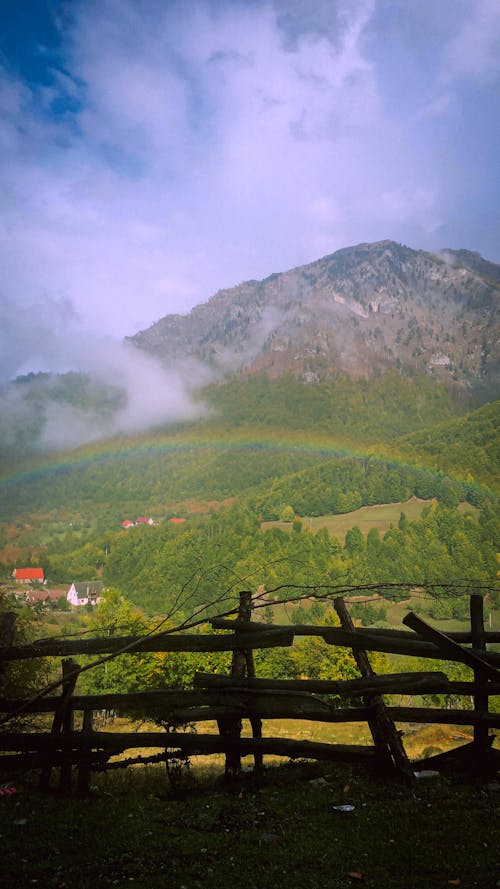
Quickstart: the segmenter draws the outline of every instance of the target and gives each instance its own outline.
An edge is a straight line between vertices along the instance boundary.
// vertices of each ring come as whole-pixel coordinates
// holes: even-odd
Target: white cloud
[[[457,32],[450,41],[445,54],[443,79],[449,82],[459,79],[468,78],[481,81],[490,81],[500,73],[500,5],[497,0],[476,0],[466,4],[466,13]]]
[[[384,5],[371,0],[281,0],[169,3],[158,0],[74,0],[63,23],[61,59],[50,86],[29,86],[5,70],[0,79],[0,170],[2,290],[9,300],[25,307],[71,301],[89,326],[104,334],[131,334],[171,311],[186,311],[221,287],[297,265],[348,244],[389,237],[427,245],[443,220],[440,176],[446,176],[447,157],[420,149],[407,122],[427,103],[427,126],[455,99],[455,84],[433,81],[425,67],[419,69],[425,101],[407,115],[387,103],[370,39],[375,18],[384,14]],[[496,4],[478,0],[470,17],[470,33],[450,15],[439,12],[440,59],[446,51],[448,78],[484,76],[495,69]],[[409,6],[425,37],[432,26],[431,7]],[[398,31],[384,46],[390,59],[397,43]],[[398,21],[405,22],[405,3],[398,2]],[[427,100],[437,83],[437,98]]]

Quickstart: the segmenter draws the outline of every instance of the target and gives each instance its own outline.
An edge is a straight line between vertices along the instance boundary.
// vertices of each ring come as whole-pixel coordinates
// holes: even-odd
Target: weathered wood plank
[[[484,637],[484,625],[483,602],[482,596],[476,595],[471,595],[470,600],[470,614],[472,639],[474,647],[482,651],[486,651],[486,645]],[[488,743],[488,726],[482,723],[474,725],[474,740],[479,753],[487,749]],[[489,702],[488,694],[483,692],[476,692],[474,695],[474,709],[479,712],[488,710]],[[474,678],[475,682],[480,682],[483,677],[483,672],[475,667],[474,672]]]
[[[224,629],[243,632],[259,631],[286,628],[287,625],[273,624],[266,625],[258,621],[243,622],[236,619],[220,618],[215,617],[210,620],[211,625],[217,629]],[[414,640],[416,635],[405,630],[376,627],[359,627],[355,629],[360,636],[368,636],[385,637],[389,639]],[[297,636],[323,635],[323,631],[332,629],[324,625],[294,624],[293,629]],[[451,631],[447,635],[456,642],[472,644],[472,636],[471,631]],[[485,630],[485,639],[487,644],[500,642],[500,630]]]
[[[400,736],[380,694],[376,692],[368,692],[363,699],[373,713],[368,721],[376,749],[378,750],[381,756],[391,762],[394,767],[406,780],[410,780],[411,768]],[[359,670],[364,677],[373,677],[374,673],[365,650],[355,647],[353,654]],[[334,606],[340,619],[343,628],[355,633],[354,625],[343,599],[340,597],[334,600]]]
[[[218,726],[221,737],[229,741],[235,741],[240,738],[242,727],[241,718],[237,711],[236,716],[222,717],[218,719]],[[231,746],[226,753],[225,762],[225,778],[231,780],[237,778],[241,773],[241,757],[237,748]],[[244,648],[233,649],[231,667],[231,676],[238,679],[246,675],[246,657]],[[240,594],[238,618],[243,622],[250,622],[251,612],[251,593],[243,590]]]
[[[361,628],[357,629],[353,633],[339,627],[294,625],[292,629],[295,635],[320,636],[329,644],[338,645],[354,649],[359,648],[364,650],[406,655],[422,658],[443,659],[454,661],[459,660],[456,650],[448,652],[445,659],[437,645],[423,639],[416,632],[396,631]],[[488,651],[484,653],[471,648],[467,650],[482,657],[487,663],[500,667],[500,652]],[[244,624],[245,633],[256,632],[257,628],[262,632],[271,632],[271,630],[263,630],[263,623]],[[222,626],[222,621],[214,620],[212,624],[217,627]],[[235,625],[235,621],[228,621],[228,629]],[[490,633],[487,640],[490,641]]]
[[[50,753],[44,752],[38,753],[34,752],[20,753],[12,753],[4,755],[0,755],[0,770],[9,773],[13,771],[22,771],[39,769],[43,769],[47,764],[47,758],[50,757],[50,762],[52,767],[60,767],[63,762],[67,762],[75,766],[81,765],[84,755],[83,751],[70,751],[66,752],[56,751],[51,751]],[[99,767],[103,765],[108,761],[111,754],[107,752],[94,750],[89,753],[89,767],[91,771],[93,767]]]
[[[194,678],[194,685],[201,690],[156,690],[127,693],[106,693],[99,695],[74,695],[71,702],[74,711],[115,709],[125,712],[141,707],[153,713],[162,710],[167,711],[177,707],[213,705],[222,703],[224,699],[218,692],[228,688],[235,690],[241,688],[245,690],[252,689],[272,692],[288,690],[351,697],[361,696],[372,690],[385,694],[418,694],[430,692],[459,695],[471,697],[478,691],[491,695],[500,695],[500,683],[483,683],[448,681],[446,675],[438,672],[426,674],[395,674],[384,676],[376,676],[372,679],[338,680],[298,680],[240,679],[236,682],[230,677],[213,674],[197,673]],[[58,695],[35,700],[0,698],[0,712],[11,713],[21,710],[26,713],[45,712],[54,712],[61,700]],[[412,675],[420,681],[412,682]],[[402,682],[398,682],[398,675],[402,676]]]
[[[80,668],[78,664],[71,659],[63,659],[62,664],[63,681],[62,686],[62,693],[55,711],[52,726],[52,736],[57,737],[60,732],[72,733],[74,717],[71,702],[71,697],[75,687]],[[66,762],[61,765],[60,776],[60,789],[67,792],[71,785],[71,766]],[[52,763],[48,762],[42,772],[40,779],[40,786],[42,790],[48,790],[52,768]]]
[[[491,656],[486,660],[488,654],[462,647],[445,634],[435,628],[430,626],[413,612],[409,612],[403,619],[403,623],[413,629],[437,647],[440,653],[439,657],[461,662],[473,669],[480,672],[482,679],[491,678],[498,681],[500,673],[490,662]]]
[[[63,656],[78,654],[111,654],[126,650],[130,653],[138,653],[146,651],[190,651],[207,652],[276,647],[293,645],[294,635],[302,635],[297,627],[277,627],[273,629],[263,629],[260,623],[261,636],[254,630],[232,636],[214,635],[168,635],[160,634],[150,637],[110,637],[88,640],[68,640],[40,642],[30,645],[0,647],[0,661],[18,660],[38,657]],[[427,658],[439,659],[444,657],[439,648],[434,644],[415,637],[415,633],[405,633],[405,638],[388,636],[386,632],[374,633],[349,632],[340,628],[324,627],[313,627],[308,635],[322,636],[328,644]],[[489,664],[500,667],[500,652],[484,652],[473,649],[466,649],[472,654],[476,654]],[[455,651],[448,651],[446,660],[460,660]]]
[[[432,672],[388,674],[380,676],[376,675],[350,680],[280,680],[248,678],[236,681],[230,677],[198,672],[194,675],[193,686],[201,688],[223,688],[236,685],[243,688],[278,690],[292,690],[323,694],[350,696],[359,696],[371,691],[383,694],[420,694],[430,692],[445,693],[449,691],[450,684],[445,672]],[[470,694],[470,687],[463,694]]]
[[[408,707],[389,707],[388,711],[395,722],[455,725],[483,725],[491,727],[500,727],[500,713],[488,713],[488,711],[476,712],[472,710]]]
[[[7,646],[0,648],[0,661],[7,661],[52,656],[69,656],[75,654],[103,654],[124,653],[133,654],[147,651],[162,652],[213,652],[252,649],[257,648],[286,647],[293,644],[294,630],[286,627],[275,630],[268,630],[259,634],[254,632],[245,634],[224,635],[182,634],[170,635],[162,633],[146,637],[107,637],[81,640],[42,640],[32,644],[20,646]]]
[[[373,747],[361,745],[345,745],[277,738],[244,738],[234,741],[223,738],[218,735],[156,732],[130,733],[108,732],[93,732],[87,740],[81,733],[76,732],[71,735],[60,735],[56,738],[47,733],[5,733],[0,736],[0,750],[17,750],[37,752],[58,751],[76,751],[85,749],[90,740],[93,749],[106,751],[113,755],[120,753],[127,749],[142,747],[178,749],[192,755],[203,755],[209,753],[225,753],[235,746],[239,749],[240,755],[252,755],[256,751],[269,754],[294,758],[305,758],[334,760],[353,762],[362,759],[373,759],[375,751]]]
[[[17,614],[14,612],[6,612],[0,615],[0,647],[11,647],[13,644],[15,636],[15,627],[17,619]],[[6,687],[6,664],[0,660],[0,693],[5,691]]]

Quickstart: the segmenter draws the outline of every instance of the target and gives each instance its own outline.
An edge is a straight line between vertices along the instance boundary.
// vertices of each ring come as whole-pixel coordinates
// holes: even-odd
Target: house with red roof
[[[121,528],[128,529],[135,526],[146,525],[150,526],[154,525],[154,521],[151,517],[143,516],[138,516],[134,522],[128,519],[124,520],[121,524]]]
[[[176,524],[176,525],[184,523],[186,520],[185,518],[177,517],[173,517],[169,520],[171,524]]]
[[[28,583],[31,582],[46,583],[43,570],[40,566],[33,568],[15,568],[12,577],[18,582]]]

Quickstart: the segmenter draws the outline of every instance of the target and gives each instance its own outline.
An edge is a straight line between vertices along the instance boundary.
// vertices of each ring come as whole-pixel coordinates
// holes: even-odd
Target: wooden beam
[[[181,733],[151,732],[130,733],[112,732],[94,732],[86,739],[81,733],[75,732],[71,736],[61,734],[56,738],[47,733],[8,733],[0,734],[0,750],[18,750],[48,753],[52,754],[56,751],[79,751],[86,749],[90,740],[93,750],[107,751],[112,755],[117,755],[127,749],[142,747],[155,747],[163,749],[178,749],[191,755],[202,755],[214,753],[224,753],[236,746],[241,755],[252,755],[257,751],[268,754],[293,758],[304,758],[334,760],[349,762],[373,759],[375,752],[373,747],[362,745],[344,745],[276,738],[242,738],[237,741],[226,740],[218,735]]]
[[[175,634],[161,633],[145,637],[130,636],[126,637],[107,637],[83,640],[44,640],[24,646],[7,646],[0,648],[0,661],[8,661],[53,656],[60,657],[81,654],[93,655],[111,653],[127,653],[131,654],[145,652],[213,652],[289,646],[293,644],[294,632],[290,626],[260,633],[237,633],[233,635]]]
[[[439,657],[464,663],[472,669],[478,671],[482,679],[491,678],[498,681],[500,677],[499,671],[487,661],[482,651],[478,652],[474,650],[468,649],[462,647],[445,634],[428,624],[411,611],[403,619],[404,624],[417,632],[431,643],[435,645],[439,652]]]
[[[395,722],[455,725],[483,725],[491,727],[500,727],[500,713],[477,712],[472,710],[410,707],[388,707],[388,711]]]
[[[484,628],[483,597],[479,595],[471,595],[470,600],[470,613],[472,640],[475,648],[486,652],[486,645],[484,637]],[[474,725],[474,741],[478,750],[478,755],[488,748],[488,726],[483,723]],[[477,712],[488,711],[489,701],[488,693],[482,692],[478,692],[474,694],[474,707]],[[474,670],[474,678],[475,682],[480,682],[484,677],[483,672],[476,667]]]
[[[430,692],[448,693],[450,684],[445,672],[428,672],[388,674],[380,676],[376,675],[350,680],[280,680],[253,678],[247,678],[235,681],[232,677],[196,672],[192,684],[198,688],[223,688],[236,686],[243,689],[294,690],[326,695],[359,696],[373,691],[383,694],[413,694],[417,695]],[[464,694],[470,694],[469,688]]]
[[[443,657],[436,645],[422,638],[414,632],[400,631],[392,631],[384,629],[366,628],[360,628],[351,633],[343,628],[324,626],[311,626],[293,625],[292,630],[295,635],[320,636],[329,644],[337,645],[365,650],[436,659]],[[468,650],[482,656],[484,660],[493,665],[500,667],[500,652],[476,652],[473,648]],[[273,631],[262,629],[265,625],[255,622],[251,624],[245,624],[243,628],[246,633],[257,632],[257,627],[261,633]],[[446,656],[446,660],[460,660],[450,652]],[[213,620],[213,626],[222,627],[222,620]],[[235,626],[235,621],[226,621],[228,625]],[[275,629],[285,629],[283,625],[275,626]]]
[[[412,779],[411,768],[400,735],[395,726],[393,721],[386,708],[382,696],[374,691],[365,695],[364,700],[372,711],[372,716],[368,721],[376,749],[382,757],[392,763],[397,772],[408,782]],[[343,628],[355,634],[355,628],[350,615],[343,599],[340,597],[334,600],[334,606],[340,619]],[[372,677],[374,673],[365,650],[355,647],[353,654],[359,669],[363,677]]]
[[[243,632],[259,631],[286,628],[287,625],[273,624],[267,625],[259,621],[253,621],[243,622],[236,619],[221,618],[215,617],[210,620],[211,625],[217,629],[224,629]],[[360,637],[369,636],[374,636],[378,638],[397,639],[404,641],[414,640],[415,634],[405,630],[377,627],[357,627],[356,631]],[[332,629],[331,627],[324,625],[293,624],[293,628],[296,636],[323,635],[323,631]],[[446,635],[457,642],[472,643],[472,635],[470,631],[452,631]],[[500,642],[500,630],[485,630],[486,644]]]

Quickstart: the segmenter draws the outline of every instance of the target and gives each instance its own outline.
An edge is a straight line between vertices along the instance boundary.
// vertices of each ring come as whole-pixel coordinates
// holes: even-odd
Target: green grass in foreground
[[[497,886],[495,870],[496,837],[495,810],[500,798],[494,790],[442,778],[438,785],[420,785],[412,792],[392,782],[384,782],[358,768],[294,765],[268,770],[259,784],[249,775],[235,794],[209,779],[199,777],[183,798],[171,798],[163,769],[157,766],[99,777],[100,794],[88,799],[67,799],[41,795],[28,789],[16,796],[0,798],[0,829],[2,845],[0,876],[8,889],[31,889],[35,885],[57,889],[91,889],[114,886],[150,889],[157,887],[275,889],[278,884],[291,889],[341,889],[355,885],[383,889],[434,889],[450,886],[492,888]],[[332,810],[333,804],[354,804],[354,812],[345,815]],[[310,783],[319,775],[326,777],[327,785]]]

